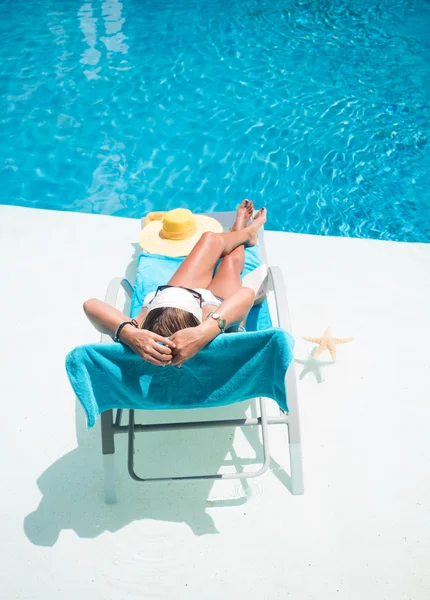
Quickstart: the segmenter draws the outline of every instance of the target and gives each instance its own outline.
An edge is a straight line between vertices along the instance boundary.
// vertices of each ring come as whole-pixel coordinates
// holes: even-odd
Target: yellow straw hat
[[[157,212],[149,213],[146,218],[139,238],[139,242],[142,248],[147,252],[175,257],[187,256],[203,234],[208,231],[219,233],[223,232],[223,226],[215,219],[205,215],[196,215],[187,209],[178,208],[167,212]]]

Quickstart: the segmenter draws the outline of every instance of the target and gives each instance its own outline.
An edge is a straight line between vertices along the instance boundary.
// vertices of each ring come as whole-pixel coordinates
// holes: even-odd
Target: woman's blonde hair
[[[170,307],[164,308],[160,307],[152,310],[148,313],[143,323],[142,328],[153,332],[164,337],[169,337],[178,331],[186,328],[198,326],[200,323],[196,317],[191,313],[181,309]]]

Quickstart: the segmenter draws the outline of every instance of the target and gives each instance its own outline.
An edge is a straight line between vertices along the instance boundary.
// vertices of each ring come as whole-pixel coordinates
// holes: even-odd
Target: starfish
[[[304,340],[318,344],[318,347],[313,354],[313,358],[316,359],[321,353],[327,349],[329,350],[332,359],[335,360],[336,358],[336,344],[342,344],[350,342],[354,338],[333,338],[331,332],[331,328],[329,327],[324,331],[323,336],[319,337],[303,337]]]

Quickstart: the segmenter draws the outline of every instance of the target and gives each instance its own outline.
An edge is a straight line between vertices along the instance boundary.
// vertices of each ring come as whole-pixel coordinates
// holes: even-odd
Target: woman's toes
[[[266,221],[267,217],[267,212],[265,208],[261,208],[263,209],[258,210],[255,215],[252,223],[257,229],[261,227]]]
[[[246,211],[249,216],[253,216],[252,215],[254,211],[254,206],[252,201],[250,200],[245,200],[244,202],[246,203],[245,206]]]
[[[235,222],[230,231],[235,231],[239,229],[243,229],[251,217],[253,212],[253,206],[252,202],[245,198],[240,204],[237,209],[236,217]]]

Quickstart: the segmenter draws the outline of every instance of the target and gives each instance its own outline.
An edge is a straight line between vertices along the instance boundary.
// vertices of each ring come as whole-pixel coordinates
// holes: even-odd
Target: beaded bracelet
[[[129,320],[131,321],[126,321],[121,323],[117,328],[113,339],[114,339],[115,342],[120,342],[119,336],[122,330],[125,325],[129,324],[136,328],[138,328],[138,324],[136,320],[134,319]]]

